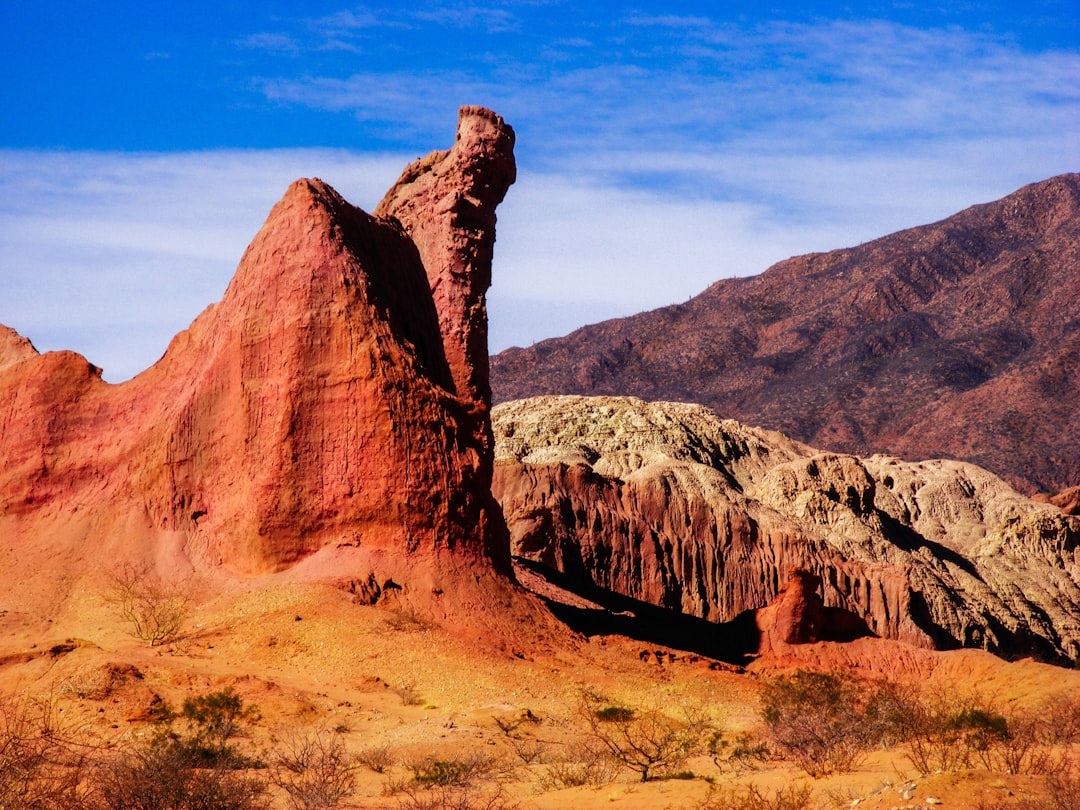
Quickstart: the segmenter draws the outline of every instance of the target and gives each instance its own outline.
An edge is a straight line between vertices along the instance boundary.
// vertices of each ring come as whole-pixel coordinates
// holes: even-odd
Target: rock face
[[[1050,660],[1072,660],[1080,651],[1080,520],[1022,496],[995,475],[973,465],[952,461],[907,462],[888,456],[859,457],[818,451],[781,435],[721,419],[702,405],[647,403],[631,398],[538,397],[499,405],[493,411],[497,447],[494,491],[506,515],[514,554],[557,570],[584,588],[595,586],[717,623],[733,622],[739,615],[775,603],[763,620],[779,642],[858,636],[862,620],[862,631],[928,648],[979,647],[1007,656],[1035,655]],[[820,582],[823,614],[806,597]]]
[[[861,455],[884,453],[909,458],[957,458],[997,472],[1024,492],[1060,490],[1080,483],[1080,329],[1080,175],[1069,174],[1026,187],[997,202],[976,206],[938,223],[901,232],[857,247],[788,259],[756,277],[719,281],[690,302],[583,328],[567,336],[500,353],[491,362],[496,402],[543,394],[635,395],[644,399],[700,402],[725,416],[774,429],[813,445]]]
[[[455,146],[411,165],[373,216],[353,207],[321,180],[297,180],[275,207],[246,252],[223,298],[174,339],[160,362],[127,383],[109,386],[86,360],[72,353],[41,354],[8,328],[0,329],[0,422],[0,563],[18,572],[43,555],[74,578],[82,569],[135,555],[156,560],[158,565],[251,575],[282,571],[346,583],[369,602],[391,589],[405,601],[450,614],[505,595],[511,569],[502,517],[489,492],[492,473],[484,295],[490,281],[496,207],[514,178],[513,132],[496,114],[477,108],[462,108]]]

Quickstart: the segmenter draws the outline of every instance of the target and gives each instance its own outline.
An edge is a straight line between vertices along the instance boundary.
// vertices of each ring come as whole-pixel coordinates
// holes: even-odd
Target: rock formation
[[[174,339],[159,362],[127,383],[110,386],[87,360],[70,352],[38,354],[26,339],[0,328],[0,565],[29,584],[19,598],[56,601],[86,572],[135,556],[154,561],[159,568],[248,576],[290,570],[292,576],[336,580],[371,602],[390,589],[395,597],[438,615],[456,615],[512,598],[505,526],[489,491],[492,472],[484,297],[490,279],[496,207],[514,178],[513,131],[495,114],[479,108],[462,108],[455,145],[411,165],[372,217],[351,205],[320,180],[299,180],[289,188],[247,250],[223,298]],[[45,557],[48,576],[35,576]]]
[[[702,405],[647,403],[631,398],[537,397],[498,405],[493,412],[497,447],[495,493],[507,519],[514,554],[558,571],[584,590],[598,587],[720,624],[776,601],[793,568],[800,571],[764,620],[781,642],[858,636],[858,618],[872,634],[928,648],[979,647],[1007,656],[1035,655],[1050,660],[1072,660],[1080,651],[1080,522],[1052,505],[1035,503],[980,467],[956,461],[907,462],[888,456],[859,457],[819,451],[778,434],[720,419]],[[824,613],[818,621],[805,595],[820,582]]]
[[[565,337],[501,353],[492,359],[492,383],[496,402],[543,394],[635,395],[644,399],[699,402],[728,417],[777,430],[813,445],[860,455],[883,453],[908,458],[957,458],[991,469],[1025,492],[1052,491],[1080,485],[1080,338],[1080,177],[1071,173],[1028,186],[999,201],[976,206],[936,224],[911,229],[849,249],[791,258],[754,277],[719,281],[690,302],[583,328]]]

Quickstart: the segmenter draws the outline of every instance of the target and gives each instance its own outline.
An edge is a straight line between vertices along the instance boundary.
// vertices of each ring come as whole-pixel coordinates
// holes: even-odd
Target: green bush
[[[228,689],[185,699],[179,714],[166,706],[160,711],[157,731],[145,746],[122,753],[117,759],[98,769],[97,788],[105,810],[263,810],[271,805],[266,782],[243,772],[254,762],[229,741],[242,732],[245,725],[258,719],[259,713],[256,707],[245,707],[240,697]]]

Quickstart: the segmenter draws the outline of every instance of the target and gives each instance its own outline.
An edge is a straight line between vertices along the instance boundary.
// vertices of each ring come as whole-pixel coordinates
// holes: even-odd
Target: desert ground
[[[870,752],[846,772],[814,778],[780,755],[738,757],[736,747],[769,739],[760,713],[760,690],[776,675],[805,667],[875,678],[884,670],[931,693],[971,695],[1003,712],[1044,719],[1050,701],[1076,694],[1080,673],[1027,660],[1009,663],[979,651],[929,652],[871,638],[847,645],[813,644],[741,668],[620,636],[586,636],[568,629],[561,640],[548,637],[531,647],[498,650],[406,611],[361,605],[340,589],[269,576],[194,591],[178,635],[153,646],[133,636],[130,622],[119,615],[111,582],[90,585],[52,618],[9,610],[0,615],[0,686],[7,705],[48,711],[59,733],[93,744],[103,759],[144,743],[153,735],[155,706],[180,706],[186,697],[230,689],[258,713],[232,742],[255,762],[266,765],[283,743],[317,732],[343,743],[355,781],[353,792],[337,806],[361,808],[434,807],[515,807],[551,810],[590,807],[653,808],[757,807],[984,808],[1019,806],[1047,795],[1047,775],[990,770],[975,761],[956,768],[920,773],[903,743]],[[582,708],[588,694],[609,705],[703,718],[720,736],[711,755],[701,747],[677,767],[677,777],[648,780],[604,754]],[[430,776],[432,763],[457,763],[462,777],[445,786]],[[548,585],[532,583],[550,599],[577,600]],[[1067,754],[1072,744],[1064,735],[1052,746],[1055,758]],[[751,785],[767,803],[745,803]],[[285,794],[277,789],[273,807],[288,807]]]

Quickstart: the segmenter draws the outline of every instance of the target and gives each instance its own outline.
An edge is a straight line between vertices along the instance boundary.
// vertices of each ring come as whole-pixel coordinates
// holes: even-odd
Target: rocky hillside
[[[496,208],[514,179],[513,132],[494,112],[463,107],[453,148],[424,158],[408,168],[372,217],[317,180],[299,180],[289,188],[251,244],[223,298],[174,339],[159,362],[129,382],[110,386],[86,359],[70,352],[39,354],[26,339],[0,326],[0,566],[19,586],[19,608],[53,609],[86,576],[131,560],[145,561],[170,577],[199,572],[226,577],[291,571],[294,576],[338,582],[369,603],[387,596],[438,616],[481,615],[507,600],[511,569],[504,524],[490,493],[492,462],[484,296],[490,280]]]
[[[890,456],[862,457],[819,451],[775,433],[725,420],[700,405],[646,402],[631,398],[539,397],[502,404],[492,411],[497,443],[495,489],[510,528],[513,554],[558,572],[583,593],[597,587],[717,623],[726,623],[775,601],[779,606],[820,576],[825,605],[839,618],[855,618],[832,628],[836,638],[868,633],[928,648],[980,647],[1010,657],[1032,655],[1055,661],[1073,660],[1080,652],[1080,520],[1051,505],[1030,501],[993,474],[971,464],[954,461],[905,462]]]
[[[644,399],[701,402],[724,416],[776,430],[814,445],[862,455],[882,452],[907,458],[956,458],[981,465],[1026,491],[1053,491],[1080,484],[1080,312],[1080,176],[1073,173],[1028,186],[999,201],[971,208],[938,223],[901,232],[853,248],[791,258],[754,277],[720,281],[687,303],[587,327],[526,349],[509,349],[492,359],[492,380],[496,402],[544,394],[633,395]]]

